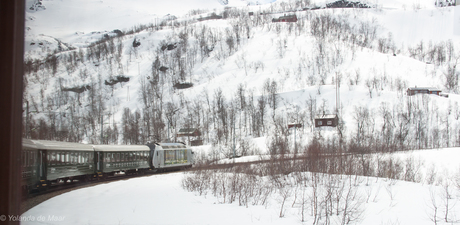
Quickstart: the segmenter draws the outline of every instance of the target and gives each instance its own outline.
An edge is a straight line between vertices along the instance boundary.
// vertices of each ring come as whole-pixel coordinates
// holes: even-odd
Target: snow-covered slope
[[[331,1],[267,1],[246,1],[232,0],[226,5],[214,0],[174,1],[158,3],[150,1],[59,1],[41,1],[46,8],[38,11],[27,9],[26,62],[26,83],[25,98],[30,104],[27,137],[100,143],[100,129],[104,126],[105,142],[116,143],[142,143],[148,140],[167,138],[168,129],[172,135],[182,127],[199,127],[202,131],[205,144],[218,143],[230,146],[233,138],[232,123],[236,125],[238,143],[245,139],[262,136],[277,136],[277,123],[301,122],[304,126],[297,134],[302,145],[306,145],[314,137],[325,140],[339,137],[334,129],[313,129],[314,114],[336,113],[336,80],[340,81],[340,109],[341,131],[347,143],[362,142],[374,146],[386,134],[389,142],[409,148],[449,146],[458,145],[460,129],[458,103],[458,73],[455,69],[458,58],[459,38],[456,34],[457,7],[436,7],[431,0],[394,1],[364,1],[374,9],[334,9],[302,10],[309,7],[324,6]],[[449,94],[449,98],[421,95],[410,97],[404,94],[407,87],[434,86]],[[272,23],[272,19],[285,14],[296,14],[298,21],[294,23]],[[40,120],[52,131],[52,135],[42,136]],[[187,89],[177,89],[172,86],[190,83],[194,86]],[[131,114],[144,122],[140,124],[125,118]],[[136,140],[126,140],[128,130],[135,133]],[[120,77],[129,78],[128,82],[112,83]],[[270,94],[276,94],[277,103],[270,102]],[[225,17],[209,19],[214,14]],[[360,124],[365,124],[366,129],[357,129]],[[134,129],[119,129],[128,125]],[[216,109],[220,104],[225,110]],[[231,112],[239,112],[235,118]],[[363,119],[362,114],[370,115]]]

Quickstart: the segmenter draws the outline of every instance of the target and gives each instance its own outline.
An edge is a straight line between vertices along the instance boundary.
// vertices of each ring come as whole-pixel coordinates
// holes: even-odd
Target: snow
[[[307,99],[315,98],[318,110],[323,103],[327,112],[334,112],[336,91],[335,76],[342,76],[340,90],[345,136],[352,138],[356,129],[355,108],[365,107],[377,118],[382,106],[386,106],[396,115],[395,105],[403,109],[408,97],[394,86],[398,80],[406,87],[431,86],[444,90],[446,65],[438,65],[409,57],[406,47],[414,47],[423,41],[424,46],[451,41],[458,50],[460,46],[460,7],[436,8],[431,0],[367,0],[367,4],[378,6],[372,9],[328,9],[309,12],[295,12],[300,19],[312,15],[329,15],[349,20],[351,25],[359,26],[365,23],[377,25],[377,38],[390,38],[399,52],[381,53],[369,48],[359,48],[352,50],[343,44],[327,45],[325,51],[331,56],[340,51],[342,62],[325,74],[324,84],[319,85],[319,75],[313,83],[306,76],[320,72],[304,66],[315,61],[319,41],[310,35],[289,33],[287,24],[280,24],[281,33],[274,32],[275,26],[251,27],[250,38],[242,38],[239,48],[230,54],[224,41],[217,43],[213,52],[202,61],[198,59],[187,80],[194,84],[193,88],[167,93],[171,86],[165,86],[164,102],[193,101],[207,94],[212,97],[216,90],[221,90],[228,101],[234,99],[238,85],[242,84],[255,100],[264,93],[263,84],[267,81],[278,81],[280,103],[276,113],[290,123],[288,116],[297,107],[304,110]],[[243,207],[236,204],[223,204],[210,194],[204,196],[184,190],[181,185],[183,173],[129,179],[70,192],[51,199],[29,210],[23,216],[36,219],[23,224],[282,224],[300,224],[299,207],[288,204],[285,218],[279,218],[279,200],[275,195],[268,205]],[[72,50],[86,52],[89,46],[106,35],[114,35],[113,30],[118,29],[125,31],[142,24],[157,24],[174,16],[183,21],[221,11],[228,6],[237,7],[256,12],[270,8],[275,4],[292,3],[292,0],[230,0],[227,6],[217,0],[160,1],[144,0],[129,1],[117,0],[42,0],[45,10],[32,11],[27,8],[34,0],[26,0],[26,15],[25,58],[44,59],[60,48],[59,57]],[[30,114],[34,119],[46,117],[47,113],[62,113],[69,109],[68,105],[48,105],[47,99],[63,86],[86,85],[98,80],[103,81],[114,75],[125,75],[131,78],[129,83],[115,85],[111,97],[103,100],[105,109],[113,114],[103,116],[111,125],[121,121],[124,107],[134,111],[145,107],[138,97],[142,82],[146,81],[161,41],[176,42],[178,33],[184,28],[166,27],[159,31],[145,30],[122,38],[123,52],[119,65],[115,66],[111,59],[103,59],[97,62],[88,60],[75,70],[61,65],[53,75],[40,71],[30,75],[24,98],[42,105],[44,111]],[[374,155],[374,157],[393,157],[405,161],[412,158],[422,167],[420,183],[361,177],[360,191],[371,194],[370,201],[364,205],[365,210],[364,219],[357,224],[433,224],[429,217],[432,211],[430,192],[442,193],[442,185],[449,177],[460,176],[460,148],[447,148],[395,153],[391,155]],[[443,113],[458,106],[460,95],[449,92],[449,98],[417,95],[411,98],[413,102],[424,106],[427,112],[433,114],[427,122],[427,127],[443,130],[445,121],[450,121],[450,128],[458,129],[460,123],[453,113]],[[269,137],[245,137],[256,150],[254,155],[228,160],[214,154],[219,146],[208,145],[193,148],[197,157],[220,160],[216,163],[248,162],[267,158]],[[225,36],[235,20],[211,20],[192,24],[188,28],[198,31],[205,26],[216,34]],[[297,141],[305,147],[317,132],[324,138],[333,136],[336,131],[327,127],[312,131],[309,126],[297,130]],[[365,81],[385,78],[389,82],[382,88],[373,88],[370,93]],[[434,171],[438,179],[432,184],[426,183],[426,177]],[[84,112],[88,103],[82,96],[77,112]],[[460,215],[460,203],[451,209],[454,220]],[[135,50],[130,46],[134,38],[142,43]],[[188,16],[191,9],[202,9],[202,13]],[[311,0],[318,5],[325,5],[329,0]],[[357,73],[361,75],[359,83],[351,84]],[[456,190],[452,201],[458,202],[460,192]],[[190,34],[189,43],[195,44],[197,39]],[[377,130],[383,122],[376,118],[375,124]],[[437,193],[438,203],[443,201]],[[218,148],[218,152],[230,150]],[[84,71],[90,76],[81,76]],[[289,138],[295,139],[292,131]]]
[[[273,195],[267,205],[259,205],[239,206],[237,201],[231,204],[223,203],[210,193],[202,195],[184,190],[181,185],[183,178],[188,175],[180,172],[171,174],[161,174],[102,184],[69,192],[55,197],[44,202],[24,213],[22,217],[31,219],[35,221],[25,221],[21,224],[230,224],[301,224],[298,205],[291,206],[294,200],[292,195],[288,200],[284,218],[279,218],[280,203],[277,195]],[[367,200],[363,203],[364,213],[361,221],[357,223],[366,225],[381,224],[418,224],[423,225],[434,224],[430,219],[432,213],[432,205],[430,193],[436,193],[436,198],[439,209],[438,216],[442,218],[442,186],[375,178],[358,177],[359,183],[359,189]],[[442,168],[447,168],[451,171],[458,171],[460,165],[457,160],[460,155],[460,148],[424,150],[396,154],[405,157],[413,156],[419,157]],[[452,195],[450,213],[452,218],[457,218],[460,211],[460,199],[460,191],[451,186],[450,190]],[[442,174],[439,178],[448,179],[448,175]],[[442,222],[440,218],[438,224],[451,224]],[[307,222],[313,219],[307,216]],[[347,176],[342,177],[346,180]]]

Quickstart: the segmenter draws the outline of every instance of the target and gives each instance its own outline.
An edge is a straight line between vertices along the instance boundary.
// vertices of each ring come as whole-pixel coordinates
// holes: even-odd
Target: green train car
[[[145,145],[94,145],[94,150],[97,158],[96,171],[98,177],[114,175],[117,172],[123,172],[128,174],[140,172],[142,173],[150,169],[149,158],[151,158],[150,148]]]
[[[105,178],[122,172],[126,174],[141,173],[151,170],[155,171],[160,170],[170,170],[191,167],[193,163],[193,154],[192,150],[182,143],[156,143],[145,145],[95,145],[43,140],[33,140],[23,139],[22,158],[22,186],[25,191],[36,189],[46,188],[53,183],[71,182],[75,180],[84,181]]]

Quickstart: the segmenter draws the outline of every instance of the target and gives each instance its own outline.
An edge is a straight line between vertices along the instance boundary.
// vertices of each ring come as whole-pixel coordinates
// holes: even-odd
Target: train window
[[[70,163],[70,153],[66,153],[65,158],[65,160],[66,164]]]
[[[177,154],[176,157],[177,161],[181,162],[183,159],[183,150],[177,150],[176,153]]]
[[[34,152],[30,151],[29,164],[29,166],[32,166],[34,164],[34,160],[33,153]]]
[[[165,151],[165,155],[164,160],[165,160],[165,164],[175,164],[175,151]]]
[[[51,165],[55,165],[56,161],[55,163],[56,155],[56,153],[54,152],[52,152],[48,154],[49,161]]]

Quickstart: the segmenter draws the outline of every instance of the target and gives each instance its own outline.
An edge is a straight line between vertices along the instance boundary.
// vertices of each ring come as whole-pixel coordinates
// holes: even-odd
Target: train
[[[55,141],[23,139],[21,156],[22,176],[21,186],[25,192],[45,189],[55,183],[72,182],[76,180],[81,181],[88,181],[98,179],[102,179],[122,173],[129,174],[143,174],[147,172],[152,172],[190,168],[194,162],[194,153],[191,148],[183,143],[148,143],[145,145],[95,145]]]

